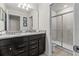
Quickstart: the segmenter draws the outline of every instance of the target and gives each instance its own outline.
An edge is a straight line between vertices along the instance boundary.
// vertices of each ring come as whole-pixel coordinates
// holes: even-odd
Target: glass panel
[[[52,29],[51,27],[52,32],[51,30],[52,34],[51,33],[52,37],[51,35],[52,39],[53,40],[55,40],[53,42],[59,45],[61,45],[62,39],[62,23],[63,25],[62,20],[62,16],[58,16],[53,18],[52,19],[52,25],[51,23]]]
[[[71,50],[74,48],[72,48],[73,46],[73,21],[74,17],[73,19],[73,13],[69,13],[64,15],[63,16],[63,46]]]
[[[9,31],[12,32],[19,32],[20,30],[20,16],[13,15],[9,15]]]
[[[1,7],[0,9],[0,21],[1,19]]]
[[[52,40],[56,41],[56,17],[55,17],[51,19],[51,36]]]
[[[62,16],[58,16],[57,19],[57,40],[60,46],[61,44],[62,46],[62,38],[63,40],[62,34],[63,36],[62,31],[62,24],[63,26],[62,19],[63,21]]]

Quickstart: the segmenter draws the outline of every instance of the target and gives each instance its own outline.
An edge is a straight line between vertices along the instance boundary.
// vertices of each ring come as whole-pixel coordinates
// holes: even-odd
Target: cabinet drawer
[[[26,36],[24,36],[23,39],[23,41],[28,41],[29,38]]]
[[[24,42],[22,36],[21,38],[19,37],[15,37],[17,38],[12,38],[12,42],[16,44],[17,42],[17,44],[22,43]]]
[[[27,47],[28,46],[28,42],[24,42],[24,43],[17,45],[16,48]]]
[[[12,44],[11,41],[12,40],[6,39],[2,39],[4,40],[0,40],[0,46],[9,45],[7,44]]]
[[[34,35],[30,36],[30,40],[32,40],[40,38],[44,35],[41,34],[37,34],[39,35]]]
[[[33,40],[28,43],[31,45],[39,43],[38,42],[38,40]]]
[[[30,46],[30,50],[36,48],[38,48],[38,44],[35,44]]]
[[[26,52],[28,52],[28,48],[19,48],[21,49],[17,49],[13,50],[13,54],[16,55]]]
[[[45,38],[43,37],[38,39],[40,40],[38,41],[40,45],[41,44],[45,44]]]
[[[38,48],[34,48],[36,49],[32,49],[29,53],[30,56],[37,56],[38,54]]]
[[[39,54],[41,54],[45,52],[45,50],[43,49],[39,49]]]
[[[27,47],[25,46],[21,47],[15,47],[14,50],[17,51],[24,50],[28,51],[28,45]]]
[[[23,52],[25,53],[18,54],[17,56],[28,56],[28,52]]]

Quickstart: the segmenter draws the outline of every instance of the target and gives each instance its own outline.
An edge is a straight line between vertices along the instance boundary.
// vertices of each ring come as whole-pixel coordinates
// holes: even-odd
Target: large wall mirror
[[[39,29],[39,24],[38,26],[39,22],[38,19],[39,21],[38,17],[39,19],[38,5],[39,4],[28,4],[33,8],[28,10],[16,7],[19,3],[10,3],[12,4],[6,3],[5,6],[6,4],[7,12],[7,31],[10,32],[8,31],[15,32],[33,32]],[[14,18],[13,14],[14,15],[16,16]],[[17,24],[16,26],[14,25]],[[12,16],[10,16],[11,14]],[[26,2],[26,4],[27,4],[27,3]],[[17,17],[18,16],[20,17]],[[11,18],[10,19],[10,17],[11,17]]]
[[[39,18],[38,20],[39,17],[38,4],[34,4],[30,3],[29,4],[32,8],[28,10],[17,7],[19,3],[5,3],[6,11],[6,15],[2,8],[0,8],[0,31],[5,31],[5,29],[8,33],[9,31],[12,32],[24,32],[35,31],[39,29]],[[2,25],[2,29],[1,27]],[[27,3],[26,2],[26,4],[27,4]],[[1,23],[2,23],[2,24],[1,25]]]

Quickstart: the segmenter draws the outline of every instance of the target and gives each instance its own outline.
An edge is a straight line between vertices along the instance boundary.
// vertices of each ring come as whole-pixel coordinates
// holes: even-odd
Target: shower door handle
[[[73,49],[74,51],[78,53],[79,53],[79,46],[75,45],[74,44]]]

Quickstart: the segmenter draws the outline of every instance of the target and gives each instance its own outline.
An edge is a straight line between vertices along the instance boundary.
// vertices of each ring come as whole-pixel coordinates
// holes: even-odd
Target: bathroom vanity
[[[0,56],[37,56],[43,54],[45,51],[45,36],[46,36],[45,32],[37,32],[37,28],[39,31],[38,27],[39,29],[38,24],[39,26],[38,21],[38,15],[39,13],[37,11],[35,6],[34,6],[35,8],[34,9],[29,11],[29,14],[28,11],[24,10],[24,11],[17,9],[16,11],[11,5],[12,9],[13,8],[13,10],[9,9],[8,8],[7,6],[11,6],[10,5],[8,4],[4,4],[6,5],[6,8],[7,9],[3,10],[3,8],[0,8]],[[6,12],[5,10],[6,10],[8,11]],[[7,31],[6,32],[6,33],[3,32]]]
[[[46,36],[45,32],[36,32],[32,33],[23,33],[9,34],[5,34],[0,36],[0,56],[37,56],[43,54],[45,51],[45,34]]]

